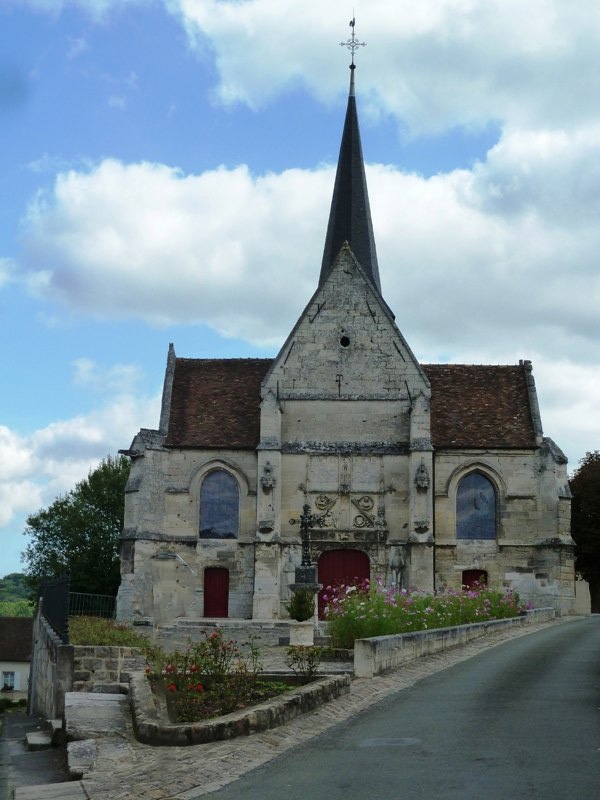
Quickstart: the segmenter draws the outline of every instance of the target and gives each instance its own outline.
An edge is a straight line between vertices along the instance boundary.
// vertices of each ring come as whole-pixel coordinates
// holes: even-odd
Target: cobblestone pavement
[[[485,650],[517,637],[531,634],[550,625],[567,624],[572,617],[492,634],[461,647],[416,660],[391,673],[371,679],[355,679],[349,693],[285,725],[266,732],[232,740],[186,747],[151,747],[137,742],[130,728],[124,738],[101,739],[93,771],[81,782],[90,800],[190,800],[202,794],[209,794],[294,747],[383,700],[392,694],[413,685],[419,680],[470,658]],[[264,660],[266,669],[277,667],[278,650],[272,650]]]

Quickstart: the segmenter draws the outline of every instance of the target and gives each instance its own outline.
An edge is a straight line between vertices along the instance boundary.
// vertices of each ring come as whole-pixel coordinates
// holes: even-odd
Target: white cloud
[[[458,125],[482,125],[493,119],[529,126],[562,124],[565,115],[580,124],[596,117],[596,77],[600,64],[600,17],[595,0],[582,0],[568,4],[558,0],[531,0],[526,4],[512,0],[436,0],[425,3],[394,0],[367,0],[355,3],[357,39],[368,41],[366,51],[360,53],[358,78],[361,92],[368,98],[373,111],[395,115],[413,132],[439,131]],[[217,96],[224,103],[242,102],[258,109],[291,87],[299,84],[327,103],[344,91],[348,75],[336,67],[349,53],[336,55],[332,48],[350,34],[340,23],[348,18],[350,5],[344,0],[308,0],[300,4],[287,0],[170,0],[167,4],[182,20],[193,46],[214,51],[219,77]]]
[[[108,12],[127,5],[152,5],[161,0],[2,0],[7,6],[28,7],[36,11],[49,13],[58,16],[67,8],[76,8],[88,14],[96,21],[101,21],[105,19]]]
[[[26,541],[19,534],[24,530],[26,517],[53,502],[56,497],[67,492],[107,455],[115,455],[120,448],[127,447],[139,427],[156,427],[159,416],[159,396],[149,397],[124,392],[111,396],[104,404],[88,414],[52,423],[27,435],[21,435],[4,426],[0,426],[0,550],[3,554],[3,562],[14,564],[10,569],[18,569],[19,553],[26,547]],[[124,368],[118,366],[107,372],[110,376]],[[100,377],[96,366],[92,370],[95,379]]]
[[[553,359],[547,355],[534,357],[533,364],[538,394],[542,404],[542,418],[545,434],[554,438],[570,459],[569,470],[573,471],[587,451],[600,449],[600,417],[597,412],[600,407],[600,362],[594,365],[575,363],[566,359]]]
[[[16,265],[14,260],[10,258],[4,258],[0,257],[0,288],[12,281],[16,270]]]
[[[138,317],[155,324],[207,321],[223,334],[259,341],[279,341],[292,312],[314,289],[314,266],[323,240],[333,176],[332,169],[309,171],[294,170],[253,178],[245,167],[214,170],[199,176],[187,176],[167,167],[148,163],[128,165],[109,159],[88,173],[71,171],[58,176],[52,196],[38,196],[29,210],[25,243],[31,285],[36,294],[59,298],[75,308],[103,316]]]
[[[124,96],[120,95],[110,95],[107,102],[110,108],[116,108],[121,110],[125,110],[127,105],[127,100]]]
[[[71,171],[58,176],[52,195],[36,198],[28,214],[25,262],[37,293],[99,316],[140,318],[154,324],[206,322],[222,334],[264,344],[279,344],[316,285],[333,178],[332,167],[252,176],[244,166],[186,176],[166,166],[146,163],[127,165],[109,159],[88,172]],[[384,294],[408,333],[411,329],[423,351],[430,352],[441,341],[450,358],[471,349],[473,340],[485,345],[490,358],[521,347],[526,351],[551,338],[555,357],[573,354],[593,362],[598,344],[597,309],[600,303],[600,275],[597,269],[600,234],[596,224],[600,182],[600,139],[591,128],[573,132],[520,132],[505,135],[484,164],[428,179],[381,165],[369,168],[369,184]],[[428,308],[428,324],[423,325],[421,298]]]
[[[97,394],[135,394],[142,373],[138,366],[130,364],[117,364],[103,369],[91,359],[83,357],[73,361],[74,373],[74,381],[75,385],[89,389]]]
[[[370,114],[393,114],[413,134],[444,131],[455,126],[479,127],[494,121],[531,128],[564,126],[565,117],[577,125],[585,125],[597,117],[596,87],[600,61],[600,20],[596,0],[579,0],[575,3],[553,0],[440,0],[418,3],[408,0],[356,0],[351,6],[344,0],[304,0],[197,0],[7,0],[58,15],[66,8],[78,8],[99,22],[129,6],[162,5],[178,19],[187,32],[191,47],[214,57],[219,79],[214,96],[224,104],[244,103],[254,108],[263,107],[281,94],[299,86],[327,104],[345,93],[348,73],[341,66],[349,62],[349,53],[338,46],[351,34],[346,24],[353,7],[357,16],[357,38],[368,45],[359,55],[359,86]]]
[[[68,37],[68,48],[66,54],[67,60],[73,60],[79,57],[89,49],[89,45],[86,37]]]

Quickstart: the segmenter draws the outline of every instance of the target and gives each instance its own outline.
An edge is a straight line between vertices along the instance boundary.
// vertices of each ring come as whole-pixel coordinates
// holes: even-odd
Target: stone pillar
[[[255,546],[255,574],[252,619],[272,620],[280,618],[281,586],[281,547],[279,543],[273,542],[257,542]]]
[[[429,591],[434,590],[433,547],[434,536],[433,523],[434,518],[433,501],[433,451],[430,435],[430,398],[421,391],[412,400],[410,426],[409,483],[408,489],[410,506],[409,527],[410,560],[409,582],[412,587]]]
[[[281,472],[282,461],[281,446],[281,410],[277,398],[270,390],[263,398],[261,405],[261,436],[257,451],[258,456],[257,467],[257,522],[255,542],[253,608],[252,614],[254,619],[276,619],[280,618],[282,560],[281,545],[281,489],[282,485]]]

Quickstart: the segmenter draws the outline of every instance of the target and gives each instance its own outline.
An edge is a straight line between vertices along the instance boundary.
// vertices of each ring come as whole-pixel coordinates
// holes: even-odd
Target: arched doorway
[[[229,573],[226,568],[216,567],[209,567],[204,570],[204,617],[228,618]]]
[[[318,613],[319,619],[324,619],[324,606],[323,595],[327,586],[333,586],[345,583],[350,584],[358,583],[370,578],[370,564],[368,556],[362,551],[347,548],[326,551],[320,555],[318,562],[318,581],[323,587],[318,596]]]

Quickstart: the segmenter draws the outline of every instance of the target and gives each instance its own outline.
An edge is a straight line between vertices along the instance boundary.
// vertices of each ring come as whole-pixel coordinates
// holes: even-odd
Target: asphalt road
[[[209,796],[217,800],[402,800],[538,800],[600,800],[600,614],[539,631],[491,649],[470,660],[425,679],[314,740]]]

